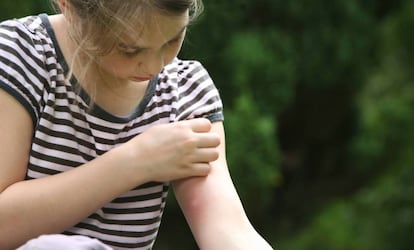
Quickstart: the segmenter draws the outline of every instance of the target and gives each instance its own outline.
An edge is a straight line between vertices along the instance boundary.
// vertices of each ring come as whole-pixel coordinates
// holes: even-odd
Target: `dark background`
[[[409,250],[414,246],[414,130],[414,2],[407,0],[292,0],[288,1],[274,0],[205,0],[205,13],[191,29],[180,57],[200,60],[209,71],[221,93],[225,108],[225,124],[227,135],[228,158],[233,178],[251,221],[266,239],[277,249],[298,250]],[[171,193],[155,249],[198,249]],[[4,19],[52,11],[47,0],[2,0],[0,4],[0,19]]]

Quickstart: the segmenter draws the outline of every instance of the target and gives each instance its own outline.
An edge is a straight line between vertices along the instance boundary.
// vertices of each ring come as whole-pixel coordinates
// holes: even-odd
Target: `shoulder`
[[[176,80],[180,86],[184,84],[201,82],[199,81],[211,80],[208,72],[200,62],[193,60],[183,60],[175,58],[172,63],[166,66],[161,74],[161,79],[169,79]]]
[[[0,23],[0,30],[1,38],[3,42],[8,40],[15,41],[25,42],[31,44],[35,41],[41,39],[46,34],[46,30],[44,28],[42,24],[41,18],[38,16],[23,17],[25,18],[7,20]]]
[[[172,63],[166,66],[160,76],[160,81],[170,88],[176,89],[177,93],[177,103],[176,107],[177,113],[177,120],[189,119],[199,117],[205,117],[211,120],[222,120],[222,102],[218,90],[215,85],[208,72],[200,62],[191,60],[185,60],[175,59]]]
[[[56,55],[53,41],[48,32],[47,28],[43,22],[41,15],[39,16],[30,16],[18,19],[4,21],[0,23],[0,65],[2,69],[10,69],[5,71],[6,75],[15,74],[23,75],[23,72],[27,72],[24,75],[30,74],[36,77],[46,78],[50,69],[55,69],[54,65],[56,64]]]
[[[41,60],[45,58],[45,51],[50,50],[53,46],[46,29],[43,24],[40,16],[30,16],[18,19],[7,20],[0,23],[0,37],[1,53],[11,53],[17,56],[18,54],[26,58],[37,58]]]
[[[12,95],[28,109],[32,116],[34,121],[37,116],[36,113],[41,109],[42,99],[45,91],[49,89],[50,76],[48,71],[52,68],[48,66],[53,56],[53,44],[51,44],[46,31],[39,16],[30,16],[22,18],[4,21],[0,23],[0,88],[4,89]]]
[[[166,74],[177,73],[179,72],[177,71],[183,71],[187,70],[191,68],[195,68],[202,67],[201,63],[197,61],[193,60],[183,60],[178,58],[174,58],[172,62],[165,66],[164,70]]]

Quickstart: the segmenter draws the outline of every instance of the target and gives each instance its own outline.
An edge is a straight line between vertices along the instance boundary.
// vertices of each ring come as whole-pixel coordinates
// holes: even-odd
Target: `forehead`
[[[134,44],[138,45],[145,44],[153,44],[162,43],[167,41],[173,38],[181,32],[184,28],[188,26],[190,17],[187,11],[181,15],[168,15],[157,13],[148,16],[145,21],[139,20],[135,21],[121,36],[121,41],[128,44]]]

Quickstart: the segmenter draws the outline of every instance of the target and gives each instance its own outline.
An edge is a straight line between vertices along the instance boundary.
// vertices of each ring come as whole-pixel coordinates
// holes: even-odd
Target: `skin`
[[[0,161],[0,249],[13,249],[30,239],[42,234],[59,233],[74,225],[113,199],[139,185],[151,181],[171,181],[175,194],[197,242],[201,249],[271,249],[270,245],[251,226],[229,175],[225,155],[224,130],[222,122],[212,123],[205,119],[197,119],[155,126],[124,144],[87,163],[67,172],[29,181],[24,180],[27,166],[33,130],[32,122],[28,113],[15,99],[5,92],[0,90]],[[137,81],[134,77],[149,77],[157,73],[176,56],[181,46],[188,20],[188,13],[178,18],[158,16],[156,24],[150,25],[148,29],[157,32],[147,33],[135,44],[128,44],[128,51],[132,47],[146,48],[133,56],[125,55],[125,46],[98,60],[85,79],[89,81],[99,80],[103,76],[115,84],[104,86],[98,86],[98,104],[116,115],[128,114],[137,103],[136,98],[141,98],[149,81]],[[65,35],[64,28],[67,23],[64,15],[58,15],[50,18],[65,57],[69,58],[74,47]],[[116,104],[112,100],[118,96],[125,100],[120,104]],[[60,7],[65,7],[63,0]]]
[[[124,115],[130,112],[136,107],[137,103],[142,97],[148,83],[150,79],[159,73],[165,65],[169,64],[177,55],[182,45],[189,20],[187,12],[185,15],[174,17],[168,17],[161,15],[157,15],[148,26],[141,31],[137,32],[138,36],[134,37],[129,36],[125,36],[124,41],[120,44],[109,54],[99,59],[93,67],[94,71],[88,76],[90,81],[95,82],[103,82],[97,89],[97,97],[96,102],[111,112],[120,115]]]

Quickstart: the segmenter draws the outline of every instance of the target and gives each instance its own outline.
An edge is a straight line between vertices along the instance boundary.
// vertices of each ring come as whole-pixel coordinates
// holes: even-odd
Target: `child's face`
[[[98,59],[98,66],[106,79],[107,80],[113,79],[122,83],[129,82],[143,82],[148,80],[160,72],[164,66],[172,61],[177,55],[181,48],[185,35],[189,19],[188,12],[180,16],[170,16],[156,15],[151,22],[142,27],[137,27],[136,34],[127,34],[121,43],[116,46],[109,54]]]

